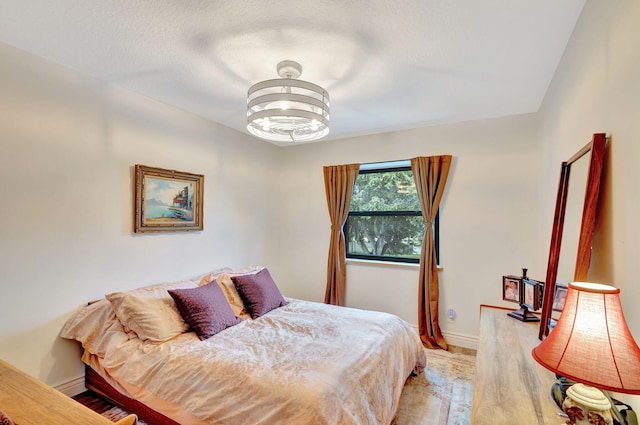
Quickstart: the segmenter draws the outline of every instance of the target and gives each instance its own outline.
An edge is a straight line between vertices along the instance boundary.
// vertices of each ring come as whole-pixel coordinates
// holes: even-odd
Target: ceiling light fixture
[[[247,104],[247,130],[256,137],[268,140],[284,142],[302,142],[320,139],[329,133],[329,110],[330,102],[328,92],[318,85],[297,79],[302,74],[302,66],[296,62],[287,60],[278,63],[277,68],[278,75],[283,78],[263,81],[251,86],[248,91]]]

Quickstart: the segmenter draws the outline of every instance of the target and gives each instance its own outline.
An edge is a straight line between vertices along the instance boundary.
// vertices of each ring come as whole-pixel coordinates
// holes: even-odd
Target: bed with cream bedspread
[[[185,332],[168,341],[159,343],[137,338],[134,332],[126,332],[109,311],[102,312],[112,323],[107,325],[106,335],[95,336],[95,342],[100,344],[100,354],[85,352],[83,360],[101,373],[106,380],[130,396],[182,424],[303,424],[308,425],[389,424],[394,417],[405,381],[411,372],[420,372],[425,366],[425,353],[416,331],[407,322],[391,314],[322,304],[289,298],[289,304],[271,311],[260,318],[245,320],[203,341],[192,332]]]

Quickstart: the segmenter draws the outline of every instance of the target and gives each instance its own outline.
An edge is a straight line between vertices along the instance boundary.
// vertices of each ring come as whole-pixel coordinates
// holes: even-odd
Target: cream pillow
[[[168,289],[184,289],[197,287],[196,283],[189,280],[167,284],[162,284],[141,288],[126,292],[116,292],[106,295],[117,317],[125,328],[136,333],[140,339],[158,342],[164,342],[187,331],[189,327],[182,318],[172,298],[168,293]]]
[[[246,310],[243,302],[231,278],[233,276],[257,273],[262,270],[265,266],[259,266],[251,265],[242,269],[233,270],[229,268],[223,268],[207,274],[203,276],[198,284],[200,286],[206,285],[214,280],[218,283],[224,294],[236,317],[243,319],[252,318]]]
[[[231,273],[232,269],[229,267],[223,267],[213,271],[197,277],[189,279],[194,282],[199,286],[203,286],[210,282],[214,280],[220,275],[224,273]]]
[[[125,332],[121,323],[117,318],[110,303],[105,299],[103,299],[82,307],[78,312],[68,319],[61,331],[60,336],[67,339],[73,339],[82,343],[83,348],[92,354],[104,358],[107,351],[111,349],[117,349],[118,346],[128,340],[128,336]]]
[[[223,273],[216,278],[215,281],[222,290],[235,316],[244,319],[250,318],[250,316],[247,312],[242,299],[236,289],[229,273]]]

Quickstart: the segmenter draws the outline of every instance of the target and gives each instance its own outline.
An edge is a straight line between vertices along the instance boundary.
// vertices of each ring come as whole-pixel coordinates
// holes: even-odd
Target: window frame
[[[347,218],[342,229],[345,236],[345,254],[347,259],[353,259],[393,263],[420,264],[420,258],[411,258],[395,256],[387,256],[363,254],[354,254],[349,252],[348,245],[349,217],[397,216],[415,216],[424,217],[421,210],[391,211],[349,211]],[[401,171],[412,171],[411,166],[406,164],[410,161],[395,161],[391,162],[386,162],[362,164],[358,174],[368,174]],[[439,258],[440,256],[439,250],[440,232],[439,226],[440,218],[440,212],[438,209],[434,222],[434,240],[437,264],[440,264]]]

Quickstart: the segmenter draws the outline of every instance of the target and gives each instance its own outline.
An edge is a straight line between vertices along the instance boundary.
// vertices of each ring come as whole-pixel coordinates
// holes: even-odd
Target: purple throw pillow
[[[232,276],[232,279],[237,290],[243,300],[246,309],[253,319],[257,318],[274,309],[288,304],[280,292],[267,269],[265,268],[257,273],[244,275]]]
[[[196,333],[200,340],[205,340],[225,329],[241,322],[234,314],[218,284],[215,281],[206,285],[195,288],[168,290],[169,293],[173,299],[183,319]]]

